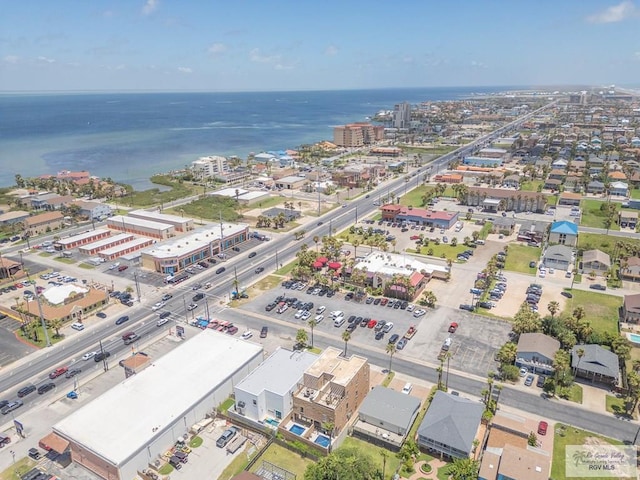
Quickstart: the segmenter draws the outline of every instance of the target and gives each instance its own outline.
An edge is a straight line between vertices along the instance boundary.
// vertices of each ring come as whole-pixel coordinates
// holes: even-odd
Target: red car
[[[367,326],[369,329],[373,329],[377,324],[377,320],[373,319],[368,322]]]
[[[52,379],[54,379],[60,376],[65,374],[68,370],[68,367],[60,367],[49,374],[49,378]]]
[[[380,303],[381,306],[384,306],[388,303],[388,299],[387,298],[383,298]]]
[[[545,421],[540,421],[538,427],[538,434],[543,436],[546,435],[548,427],[548,423]]]
[[[448,330],[449,333],[455,333],[459,325],[455,322],[452,322],[449,327]]]
[[[11,439],[10,437],[0,436],[0,448],[11,443]]]
[[[412,235],[411,237],[410,235],[410,240],[419,240],[420,238],[420,236],[418,235]]]

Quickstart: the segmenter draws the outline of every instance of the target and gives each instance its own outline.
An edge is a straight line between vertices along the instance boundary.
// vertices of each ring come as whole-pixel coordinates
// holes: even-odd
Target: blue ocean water
[[[115,93],[93,94],[0,94],[0,185],[12,185],[17,172],[26,177],[66,170],[89,170],[91,174],[131,184],[137,189],[148,188],[151,174],[182,168],[201,155],[237,155],[244,159],[251,152],[288,149],[333,138],[333,126],[364,120],[383,109],[392,109],[396,103],[461,99],[471,95],[505,91],[507,87],[478,87],[474,88],[443,88],[241,93]]]

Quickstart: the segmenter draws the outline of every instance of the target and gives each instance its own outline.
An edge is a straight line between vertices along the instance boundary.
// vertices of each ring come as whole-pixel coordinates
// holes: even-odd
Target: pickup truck
[[[408,340],[412,338],[415,334],[417,332],[417,328],[413,325],[412,324],[404,335],[404,338]]]
[[[49,374],[49,378],[52,379],[58,378],[66,373],[68,369],[68,367],[61,367],[59,368],[58,368]]]

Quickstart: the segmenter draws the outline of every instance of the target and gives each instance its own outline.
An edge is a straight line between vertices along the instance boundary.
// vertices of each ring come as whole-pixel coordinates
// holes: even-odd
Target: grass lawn
[[[40,252],[38,255],[42,257],[51,257],[53,254],[46,252]]]
[[[161,175],[156,175],[150,178],[152,183],[168,187],[169,189],[154,188],[142,191],[134,191],[119,201],[132,206],[137,206],[146,207],[169,202],[192,195],[202,188],[197,187],[182,183],[167,176]]]
[[[368,455],[371,459],[377,470],[382,471],[383,465],[383,458],[380,452],[385,451],[388,455],[386,461],[385,474],[386,478],[400,466],[400,459],[391,451],[371,444],[362,440],[351,437],[347,437],[342,444],[340,448],[357,448],[362,453]]]
[[[81,263],[78,265],[80,268],[87,269],[94,269],[97,268],[93,265],[86,263]]]
[[[0,473],[0,480],[15,480],[35,466],[35,462],[29,458],[25,457],[15,462],[15,464],[9,467]]]
[[[562,424],[556,424],[554,431],[554,444],[552,466],[550,478],[557,480],[562,480],[566,479],[565,473],[566,447],[570,445],[584,445],[588,443],[594,444],[598,441],[601,443],[607,443],[611,445],[622,445],[623,442],[595,434],[570,426],[566,426]]]
[[[289,274],[295,267],[297,264],[297,260],[289,263],[283,266],[282,268],[278,269],[275,273],[276,275],[285,276]]]
[[[60,257],[55,257],[54,260],[65,264],[75,264],[76,262],[77,261],[72,258]]]
[[[579,249],[586,250],[598,249],[610,255],[613,259],[616,247],[615,245],[618,240],[624,243],[640,247],[640,239],[636,239],[628,237],[614,237],[603,234],[583,233],[581,232],[578,238],[578,245]]]
[[[615,415],[620,416],[627,417],[626,413],[625,404],[626,403],[624,398],[619,398],[615,396],[611,395],[606,395],[606,410],[611,413]],[[633,418],[636,419],[636,415],[634,415]]]
[[[581,220],[581,225],[583,226],[599,228],[606,228],[604,221],[605,221],[605,213],[599,209],[606,202],[592,199],[582,199],[581,206],[583,214]],[[619,230],[619,226],[615,222],[610,225],[610,230]],[[618,202],[611,202],[616,207],[616,211],[620,210]]]
[[[446,258],[456,262],[457,258],[457,255],[463,252],[469,248],[461,242],[461,238],[458,243],[454,248],[450,243],[446,244],[442,243],[436,246],[435,242],[429,242],[429,246],[420,246],[420,254],[440,258]],[[416,249],[406,249],[407,252],[413,253],[417,253]]]
[[[261,200],[257,202],[250,205],[250,208],[255,209],[255,208],[266,209],[274,207],[279,205],[283,203],[287,199],[283,197],[277,196],[271,196]]]
[[[640,189],[634,189],[630,190],[630,195],[632,199],[640,199]]]
[[[249,456],[246,452],[246,445],[242,452],[226,467],[218,478],[218,480],[229,480],[236,475],[240,473],[245,469],[252,457]],[[253,456],[257,455],[257,451],[253,452]]]
[[[479,239],[486,239],[493,227],[493,226],[492,222],[486,222],[482,227],[479,233]]]
[[[388,373],[382,383],[382,386],[387,387],[389,386],[395,375],[395,372],[392,372]]]
[[[32,337],[25,334],[20,330],[17,331],[20,336],[25,341],[37,347],[42,348],[46,346],[46,342],[44,336],[42,327],[39,320],[33,320],[34,322],[38,322],[37,332],[37,336],[38,340],[34,341]],[[55,336],[55,331],[47,327],[47,331],[49,338],[51,344],[54,344],[64,339],[64,335],[61,335],[58,337]]]
[[[230,407],[234,405],[235,402],[233,398],[229,398],[222,402],[222,403],[220,407],[220,410],[226,412]]]
[[[563,314],[568,316],[571,315],[574,309],[579,306],[583,307],[586,314],[584,320],[588,321],[595,332],[603,333],[608,332],[616,337],[617,333],[618,315],[618,310],[622,303],[622,298],[605,294],[573,289],[572,292],[573,298],[567,301]]]
[[[583,391],[582,387],[578,384],[574,383],[570,388],[568,400],[577,403],[582,404],[583,400]]]
[[[558,196],[557,194],[555,195],[549,195],[547,198],[547,202],[549,206],[553,206],[557,205],[558,200]]]
[[[417,207],[421,207],[424,205],[422,199],[423,196],[434,189],[434,187],[430,185],[421,185],[411,191],[407,191],[406,195],[401,195],[400,202],[401,205]]]
[[[522,182],[521,186],[521,190],[524,191],[537,192],[539,191],[539,187],[543,185],[544,182],[541,180],[534,180],[530,181]]]
[[[223,220],[229,222],[235,221],[241,218],[241,208],[236,200],[232,198],[226,198],[213,196],[195,200],[177,208],[166,210],[175,215],[185,216],[200,220],[220,221],[220,214]]]
[[[304,478],[304,473],[308,465],[314,462],[313,461],[287,449],[281,446],[275,444],[271,444],[261,457],[256,461],[250,471],[255,472],[262,466],[262,461],[265,460],[286,470],[295,474],[298,479]]]
[[[509,247],[505,263],[505,270],[518,272],[528,274],[536,274],[536,267],[532,268],[529,267],[529,263],[533,261],[537,264],[540,258],[542,248],[515,244],[510,244]]]

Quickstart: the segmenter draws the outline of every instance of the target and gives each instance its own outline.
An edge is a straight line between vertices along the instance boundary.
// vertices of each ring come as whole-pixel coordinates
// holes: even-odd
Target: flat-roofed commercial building
[[[154,240],[146,237],[138,237],[140,238],[135,238],[127,242],[99,251],[98,255],[108,261],[113,260],[140,250],[153,244]]]
[[[117,215],[107,220],[107,226],[112,229],[159,239],[166,239],[175,236],[175,226],[170,224],[161,222],[126,216]]]
[[[193,230],[195,227],[193,218],[185,218],[180,216],[169,214],[160,213],[156,211],[139,210],[135,210],[128,212],[127,216],[137,218],[173,225],[176,231],[184,233]]]
[[[116,235],[110,236],[94,242],[79,247],[79,252],[83,254],[90,255],[94,255],[101,251],[112,247],[121,244],[131,241],[134,237],[134,235],[126,233],[122,233]]]
[[[180,437],[188,434],[190,427],[200,421],[232,393],[234,384],[238,383],[259,365],[263,357],[261,345],[210,330],[205,330],[164,356],[154,361],[152,366],[130,377],[84,406],[80,407],[53,427],[53,433],[69,445],[72,460],[105,479],[114,480],[135,478],[137,474],[163,455]]]
[[[249,229],[248,225],[223,223],[196,230],[186,236],[166,242],[158,243],[146,249],[141,252],[141,267],[165,274],[173,275],[182,271],[189,266],[212,257],[248,240]]]
[[[93,230],[76,235],[60,239],[54,242],[54,247],[58,250],[68,250],[92,243],[99,240],[104,239],[110,236],[112,232],[108,229],[96,229],[98,230]]]

